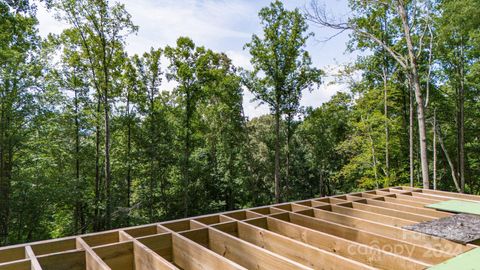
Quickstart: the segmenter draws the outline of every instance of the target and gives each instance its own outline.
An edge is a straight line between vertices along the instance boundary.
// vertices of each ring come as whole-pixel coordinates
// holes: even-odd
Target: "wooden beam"
[[[420,192],[408,191],[393,189],[389,189],[391,193],[394,193],[404,195],[409,195],[416,198],[420,198],[427,199],[433,201],[439,202],[442,201],[450,200],[453,198],[449,197],[437,196],[434,195],[424,194]]]
[[[84,269],[88,270],[135,269],[143,270],[164,269],[310,269],[370,269],[374,268],[399,269],[419,269],[437,264],[478,246],[471,244],[463,245],[444,239],[402,229],[403,226],[450,216],[451,214],[426,208],[425,205],[452,199],[480,202],[480,196],[426,190],[404,187],[399,187],[277,204],[138,226],[52,240],[43,241],[0,248],[0,270],[23,269],[45,270]],[[434,256],[424,255],[430,253]]]
[[[432,219],[447,217],[452,215],[452,214],[444,212],[432,210],[432,209],[416,207],[389,202],[382,200],[384,197],[377,199],[362,199],[362,201],[357,200],[358,203],[365,203],[365,204],[383,208],[386,209],[390,209],[399,211],[407,213],[415,213],[419,215],[428,217]],[[352,196],[346,196],[349,198]]]
[[[235,237],[229,234],[221,232],[220,230],[212,228],[208,228],[210,248],[219,254],[249,269],[256,269],[275,270],[282,269],[286,270],[301,269],[313,269],[293,261],[248,242]]]
[[[1,263],[0,264],[0,270],[31,270],[32,268],[30,259],[24,259],[22,260],[18,260],[13,262]]]
[[[344,257],[352,259],[376,268],[389,269],[423,269],[429,266],[429,264],[424,263],[400,256],[396,254],[386,252],[380,249],[365,245],[318,231],[305,226],[305,224],[300,225],[279,219],[276,216],[268,217],[268,229],[275,232],[305,243],[340,255]]]
[[[25,245],[25,251],[26,257],[30,259],[31,263],[31,270],[42,270],[42,268],[39,263],[37,258],[36,258],[35,254],[32,249],[31,246],[27,245],[26,247]]]
[[[42,270],[82,270],[86,269],[86,255],[85,251],[81,250],[70,250],[72,251],[67,251],[53,254],[49,255],[39,256],[38,261],[40,264]]]
[[[142,237],[144,236],[153,235],[158,233],[158,229],[157,225],[146,225],[148,226],[143,226],[130,229],[121,230],[119,231],[123,231],[134,238]]]
[[[10,247],[6,246],[8,247],[4,247],[0,248],[0,264],[5,262],[9,262],[13,261],[20,260],[27,258],[25,252],[25,248],[24,246]]]
[[[113,270],[133,270],[134,268],[133,242],[129,241],[125,241],[127,242],[123,242],[112,244],[100,246],[93,248],[93,251]]]
[[[430,204],[439,202],[439,200],[434,200],[425,198],[415,197],[413,196],[411,192],[396,193],[392,193],[381,191],[376,191],[377,194],[382,195],[395,195],[395,197],[404,200],[406,200],[414,202],[426,204]]]
[[[396,197],[396,195],[394,194],[395,196],[385,196],[379,197],[382,199],[387,202],[391,202],[393,203],[411,206],[421,208],[425,208],[423,207],[429,203],[425,203],[414,201],[408,200]]]
[[[147,247],[138,241],[133,241],[134,253],[134,262],[135,270],[176,270],[180,269],[174,265],[158,254],[151,250]]]
[[[374,269],[374,268],[350,259],[343,257],[331,252],[326,251],[282,235],[255,226],[244,222],[239,222],[238,227],[239,237],[242,239],[280,255],[291,260],[296,261],[308,267],[316,269],[343,269],[347,270],[366,269]],[[262,219],[266,222],[266,218]]]
[[[377,222],[398,227],[401,227],[417,223],[417,222],[412,221],[394,217],[384,215],[366,211],[357,209],[350,207],[341,206],[335,205],[331,205],[331,211],[334,212],[354,217],[356,217]]]
[[[163,258],[164,258],[168,261],[173,262],[173,253],[172,234],[170,233],[166,233],[162,234],[147,236],[140,238],[137,239],[139,242],[147,247],[151,250],[158,254]]]
[[[117,231],[110,231],[108,232],[98,233],[85,236],[81,237],[86,244],[91,247],[94,247],[103,245],[107,244],[116,243],[120,241],[119,236],[119,232]],[[77,242],[78,244],[78,239]]]
[[[76,244],[77,248],[82,249],[85,251],[86,263],[86,270],[110,270],[110,268],[92,249],[80,236],[76,240]]]
[[[38,256],[46,254],[54,253],[76,249],[76,241],[73,237],[68,239],[54,240],[50,242],[44,242],[37,244],[36,244],[31,245],[31,247],[36,256]]]
[[[416,222],[422,222],[429,221],[435,219],[434,217],[425,216],[417,214],[414,214],[407,212],[380,207],[376,206],[368,205],[367,203],[353,202],[343,204],[339,204],[339,206],[343,206],[350,207],[361,210],[379,214],[393,217]]]
[[[479,196],[475,195],[458,193],[442,191],[438,190],[422,189],[420,189],[422,193],[451,198],[463,199],[468,200],[476,201],[480,201],[480,200]],[[402,187],[404,186],[400,187],[404,190],[411,191],[416,190],[416,189],[409,187]]]
[[[195,220],[190,220],[190,226],[191,230],[193,230],[207,227],[208,225],[205,224]]]
[[[340,224],[323,220],[313,217],[290,212],[290,222],[312,229],[343,238],[348,240],[375,247],[406,257],[410,257],[428,264],[437,264],[453,257],[454,255],[441,251],[410,243],[402,240],[389,237]],[[311,214],[313,215],[313,210]]]
[[[175,263],[183,269],[188,270],[218,269],[233,270],[231,269],[244,270],[247,269],[234,262],[230,261],[213,251],[181,235],[177,234],[173,234],[172,243],[173,241],[173,259]]]
[[[316,218],[329,221],[370,232],[380,234],[392,238],[407,241],[413,244],[426,246],[432,249],[439,250],[449,254],[456,255],[470,250],[472,248],[445,239],[423,234],[393,226],[380,223],[360,218],[345,215],[325,210],[318,209],[314,209],[313,212]]]

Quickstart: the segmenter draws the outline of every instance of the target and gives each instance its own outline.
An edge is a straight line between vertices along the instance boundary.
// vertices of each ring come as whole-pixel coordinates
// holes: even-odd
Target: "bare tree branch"
[[[406,58],[398,53],[379,38],[376,36],[366,31],[361,29],[355,25],[348,22],[336,22],[334,18],[328,16],[324,5],[321,5],[318,0],[313,0],[310,5],[310,9],[305,10],[306,19],[311,22],[323,27],[326,27],[338,31],[338,32],[325,40],[329,40],[345,31],[352,31],[357,34],[371,40],[376,43],[387,51],[404,69],[408,69],[408,63]],[[370,0],[373,2],[388,5],[386,1],[376,0]]]

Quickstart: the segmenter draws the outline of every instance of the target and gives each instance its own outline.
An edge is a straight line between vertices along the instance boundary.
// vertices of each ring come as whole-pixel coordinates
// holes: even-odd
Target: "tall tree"
[[[350,0],[351,7],[355,12],[348,22],[336,22],[330,18],[322,4],[317,0],[311,1],[311,7],[307,12],[307,18],[316,24],[334,29],[341,32],[346,31],[352,31],[361,45],[370,42],[385,50],[397,63],[402,68],[414,90],[417,110],[417,119],[419,138],[420,157],[422,172],[423,187],[429,189],[429,168],[427,152],[427,135],[426,130],[425,99],[423,91],[420,65],[419,60],[425,49],[428,53],[432,51],[423,47],[423,37],[428,28],[424,26],[429,23],[428,19],[428,14],[422,17],[420,13],[428,10],[429,1],[418,3],[414,1],[395,0],[375,1],[362,1]],[[398,44],[388,44],[382,37],[382,33],[381,28],[378,23],[371,24],[370,22],[374,21],[378,22],[377,17],[385,15],[385,8],[399,23],[399,41],[403,42],[403,46],[398,46]]]
[[[7,243],[9,232],[11,195],[14,172],[16,166],[15,161],[18,154],[26,140],[26,122],[32,112],[33,98],[36,92],[34,87],[41,70],[38,65],[39,47],[39,37],[37,36],[35,10],[27,1],[1,1],[0,6],[0,59],[0,206],[0,245]]]
[[[63,20],[70,24],[72,28],[66,31],[67,34],[76,36],[74,40],[78,41],[82,53],[81,55],[90,71],[91,75],[91,83],[96,92],[98,100],[98,104],[102,106],[103,110],[104,144],[104,170],[106,199],[105,204],[105,228],[111,228],[112,201],[111,186],[112,188],[110,153],[110,127],[111,99],[118,94],[118,90],[114,88],[115,81],[119,76],[119,68],[123,59],[124,54],[123,49],[126,37],[138,29],[131,21],[131,16],[125,9],[124,5],[118,4],[110,5],[109,1],[84,0],[80,1],[64,0],[54,1],[55,6]]]
[[[461,192],[465,191],[466,158],[465,149],[465,99],[471,99],[472,85],[468,83],[467,79],[475,62],[475,51],[479,49],[475,39],[476,34],[480,25],[480,20],[477,19],[476,13],[480,5],[477,1],[453,1],[445,0],[440,2],[439,8],[441,12],[436,20],[438,40],[439,62],[443,65],[439,75],[445,79],[446,83],[443,88],[452,98],[456,100],[455,109],[456,113],[457,157],[457,173]]]
[[[154,215],[156,203],[156,198],[155,194],[157,183],[160,182],[162,196],[162,200],[165,201],[165,193],[164,189],[165,185],[165,169],[168,165],[168,156],[163,146],[169,141],[164,137],[167,132],[165,118],[160,99],[160,92],[159,88],[161,84],[163,72],[161,68],[161,62],[162,50],[151,48],[149,52],[144,53],[141,57],[135,57],[136,66],[139,74],[139,78],[140,92],[139,96],[140,102],[139,106],[141,114],[145,116],[145,123],[147,138],[147,144],[145,148],[145,154],[148,158],[149,169],[148,176],[148,192],[145,193],[148,198],[147,206],[148,210],[149,222],[153,222],[156,216]]]
[[[256,99],[269,105],[275,120],[275,171],[274,175],[275,181],[275,202],[281,202],[281,186],[280,153],[281,146],[280,137],[280,122],[283,115],[296,110],[303,90],[312,90],[314,86],[320,84],[321,71],[311,66],[311,60],[309,54],[305,49],[306,43],[311,34],[307,32],[308,26],[304,17],[298,9],[291,11],[286,10],[281,1],[275,1],[268,7],[262,9],[259,14],[263,28],[263,38],[253,34],[252,41],[245,45],[252,57],[251,62],[254,68],[253,72],[245,72],[245,83],[248,89],[255,94]]]
[[[194,43],[190,38],[182,37],[177,40],[176,47],[166,47],[165,54],[170,61],[167,74],[167,79],[176,81],[178,85],[174,90],[174,94],[177,98],[176,102],[181,108],[183,112],[182,129],[183,155],[182,159],[183,207],[184,216],[188,216],[190,210],[190,193],[192,177],[191,175],[192,167],[191,156],[195,146],[194,140],[192,136],[195,130],[198,104],[204,93],[202,87],[208,79],[208,56],[211,52],[202,47],[196,47]]]

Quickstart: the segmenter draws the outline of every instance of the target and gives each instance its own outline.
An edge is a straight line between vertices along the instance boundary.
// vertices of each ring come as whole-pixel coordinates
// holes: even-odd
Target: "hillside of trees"
[[[141,55],[128,55],[125,49],[127,36],[136,34],[138,26],[123,5],[105,0],[52,0],[45,2],[51,14],[69,26],[60,35],[39,36],[35,2],[0,0],[0,246],[10,244],[148,223],[213,212],[390,186],[404,185],[480,194],[480,2],[476,0],[432,0],[420,1],[398,0],[367,1],[349,0],[351,12],[344,22],[336,19],[322,2],[313,0],[303,9],[287,10],[279,0],[260,10],[258,22],[264,30],[245,45],[254,69],[235,66],[226,54],[197,45],[189,37],[179,37],[175,45],[153,48]],[[336,81],[349,86],[349,91],[339,92],[316,109],[299,106],[303,92],[317,91],[325,72],[313,65],[305,44],[312,37],[309,27],[324,27],[349,34],[348,50],[363,52],[355,61],[343,67]],[[244,91],[254,93],[256,100],[270,107],[270,114],[250,119],[243,114]],[[175,84],[173,89],[166,89],[165,83]]]

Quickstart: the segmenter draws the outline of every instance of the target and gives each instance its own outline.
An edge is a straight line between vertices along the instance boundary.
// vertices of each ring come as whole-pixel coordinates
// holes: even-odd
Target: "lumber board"
[[[172,239],[173,245],[173,258],[175,263],[185,270],[215,269],[236,270],[247,270],[235,262],[229,260],[209,249],[185,237],[178,234],[174,234]]]
[[[0,270],[18,269],[51,270],[100,270],[207,269],[400,269],[435,269],[477,248],[478,241],[467,244],[457,243],[444,238],[407,230],[401,227],[425,222],[434,222],[455,215],[449,212],[430,208],[431,204],[442,205],[452,200],[457,201],[470,211],[480,204],[480,196],[406,187],[393,187],[328,197],[314,198],[186,218],[55,239],[4,247],[0,247]]]

